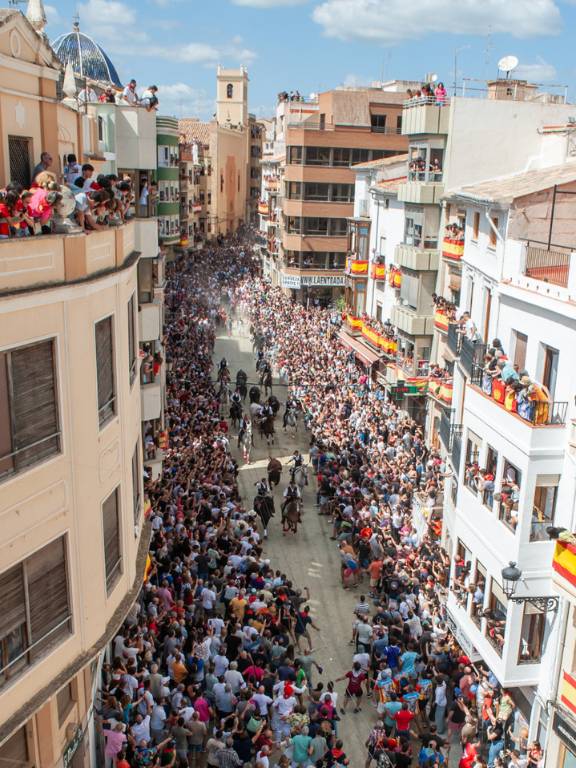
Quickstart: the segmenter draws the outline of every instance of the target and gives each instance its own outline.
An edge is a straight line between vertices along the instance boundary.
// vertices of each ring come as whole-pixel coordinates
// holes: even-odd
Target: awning
[[[342,328],[338,331],[338,340],[345,346],[353,351],[357,357],[363,364],[371,367],[380,360],[382,356],[369,348],[359,340],[351,336]]]

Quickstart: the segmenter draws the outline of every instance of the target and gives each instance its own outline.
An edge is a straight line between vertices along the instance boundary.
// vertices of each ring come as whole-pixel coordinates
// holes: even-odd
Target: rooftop
[[[382,167],[387,167],[395,164],[396,163],[403,163],[408,161],[410,155],[406,154],[401,154],[366,162],[357,163],[352,165],[351,168],[356,169],[361,169],[365,168],[370,169],[376,169]]]
[[[76,21],[71,32],[61,35],[51,43],[54,51],[64,66],[70,61],[75,74],[82,78],[86,77],[91,80],[105,84],[109,84],[117,88],[122,87],[117,71],[105,51],[90,37],[80,31],[79,25]]]
[[[198,141],[207,146],[210,142],[210,123],[193,118],[182,118],[178,123],[180,132],[183,139],[183,143],[191,143],[195,141]]]
[[[407,176],[399,177],[382,181],[376,182],[372,187],[380,191],[391,193],[396,193],[401,185],[407,181]]]
[[[559,185],[568,183],[576,180],[576,160],[560,165],[524,172],[482,182],[451,191],[447,197],[456,197],[495,203],[508,204],[517,198]]]

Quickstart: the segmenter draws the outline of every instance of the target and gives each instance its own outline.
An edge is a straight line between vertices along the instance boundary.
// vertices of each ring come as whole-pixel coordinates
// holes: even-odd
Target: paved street
[[[331,527],[325,518],[318,515],[315,508],[315,480],[310,476],[311,481],[304,495],[304,518],[296,536],[292,534],[283,535],[281,530],[279,504],[289,476],[288,471],[284,470],[282,480],[275,492],[277,513],[270,523],[266,550],[273,567],[284,571],[298,588],[308,586],[311,594],[310,606],[314,616],[314,621],[320,628],[319,634],[311,630],[315,651],[314,657],[324,670],[322,678],[325,684],[351,669],[352,646],[348,644],[352,632],[353,608],[362,589],[344,591],[340,585],[340,560],[335,542],[330,540]],[[339,724],[339,734],[344,739],[346,752],[350,757],[352,766],[361,766],[365,758],[364,743],[376,714],[371,701],[364,699],[363,712],[354,715],[351,707]],[[251,343],[246,332],[235,326],[232,339],[223,333],[217,338],[214,358],[216,365],[223,356],[227,358],[233,381],[240,367],[246,372],[251,382],[257,381]],[[255,493],[254,485],[261,477],[265,477],[269,453],[265,443],[255,434],[255,447],[249,465],[245,465],[237,450],[233,432],[231,439],[232,450],[240,465],[239,485],[244,499],[250,502]],[[286,463],[295,448],[305,453],[310,436],[300,423],[296,439],[284,434],[280,416],[276,424],[276,445],[272,448],[273,454]],[[286,388],[277,386],[275,393],[281,402],[285,402]],[[338,705],[342,701],[345,682],[337,683]],[[319,680],[316,672],[312,682]]]

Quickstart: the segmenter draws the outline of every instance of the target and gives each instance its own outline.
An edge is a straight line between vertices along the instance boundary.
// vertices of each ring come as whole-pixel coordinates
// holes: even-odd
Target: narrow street
[[[322,680],[325,684],[347,672],[351,667],[353,648],[349,643],[351,637],[354,606],[363,592],[360,588],[344,592],[340,584],[340,559],[335,542],[330,540],[331,528],[326,519],[318,515],[315,506],[315,481],[310,474],[310,484],[305,490],[303,524],[296,535],[282,535],[279,506],[289,475],[288,470],[284,470],[281,482],[275,491],[276,513],[269,526],[269,537],[266,543],[266,555],[270,557],[272,567],[280,569],[292,580],[297,588],[309,587],[311,598],[309,603],[315,624],[320,627],[320,633],[310,630],[315,649],[314,658],[323,668]],[[343,738],[351,766],[362,766],[366,758],[365,742],[372,724],[376,719],[376,712],[371,699],[364,699],[362,712],[353,715],[351,707],[339,724],[338,734]],[[215,366],[223,356],[227,359],[233,381],[240,367],[248,374],[249,382],[257,381],[251,342],[246,330],[235,325],[232,338],[223,332],[217,337],[214,356]],[[250,505],[255,493],[254,484],[265,475],[269,454],[265,442],[255,435],[255,445],[249,465],[245,465],[236,447],[236,432],[231,433],[231,449],[240,466],[239,485],[244,500]],[[276,423],[276,443],[271,453],[285,464],[296,447],[305,454],[309,441],[309,433],[305,431],[301,421],[295,440],[283,432],[281,418],[282,409]],[[275,378],[275,394],[281,402],[285,402],[286,388],[278,386]],[[345,682],[337,683],[338,706],[342,703]],[[313,684],[321,678],[314,669]]]

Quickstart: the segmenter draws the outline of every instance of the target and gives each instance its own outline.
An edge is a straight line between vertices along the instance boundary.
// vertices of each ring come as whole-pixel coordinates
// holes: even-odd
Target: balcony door
[[[557,377],[559,354],[558,350],[544,345],[544,366],[542,378],[542,382],[549,392],[551,397],[554,398]]]
[[[17,136],[9,136],[8,140],[9,149],[10,181],[19,183],[26,188],[31,184],[31,174],[30,151],[31,140],[29,138]]]
[[[517,365],[519,372],[525,368],[528,337],[524,334],[515,330],[513,331],[514,339],[514,365]]]

